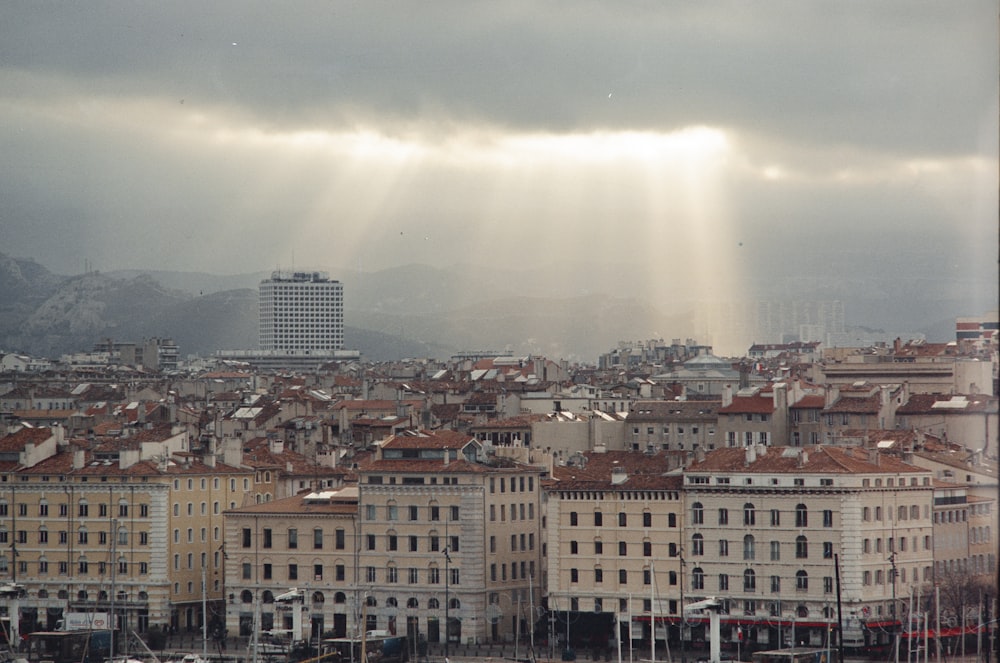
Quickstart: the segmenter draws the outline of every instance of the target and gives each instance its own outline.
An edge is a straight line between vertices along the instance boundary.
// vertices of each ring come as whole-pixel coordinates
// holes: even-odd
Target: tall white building
[[[320,350],[341,350],[343,346],[343,289],[340,281],[330,280],[327,272],[294,272],[274,271],[270,278],[261,282],[259,288],[259,348],[264,351],[297,352]]]

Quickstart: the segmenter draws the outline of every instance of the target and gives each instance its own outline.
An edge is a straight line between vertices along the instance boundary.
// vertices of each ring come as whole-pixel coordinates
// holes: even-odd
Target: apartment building
[[[774,383],[765,388],[753,387],[740,390],[735,395],[728,388],[723,392],[722,405],[718,410],[718,429],[722,440],[718,447],[745,447],[757,445],[786,445],[788,441],[788,426],[789,414],[787,385],[783,383]]]
[[[183,454],[174,459],[166,455],[140,461],[142,436],[138,434],[130,445],[103,444],[90,448],[55,449],[43,458],[27,456],[29,462],[6,466],[0,476],[0,579],[22,585],[27,592],[20,605],[20,632],[51,628],[66,612],[116,612],[128,628],[141,632],[154,625],[194,630],[206,619],[201,606],[209,604],[209,621],[222,600],[221,568],[222,510],[241,501],[252,474],[235,467]]]
[[[357,585],[358,554],[357,535],[358,492],[355,486],[334,490],[306,490],[296,495],[266,503],[228,510],[225,514],[225,553],[224,557],[225,621],[228,633],[251,637],[255,624],[259,624],[258,632],[275,629],[291,630],[295,625],[294,609],[302,611],[301,630],[294,638],[311,640],[326,634],[342,637],[355,634],[362,607],[354,590]],[[290,603],[276,602],[275,598],[291,591],[301,591],[301,600]]]
[[[584,453],[563,466],[553,467],[552,480],[546,483],[548,534],[547,554],[548,576],[548,607],[553,617],[550,642],[563,639],[566,632],[571,646],[605,648],[609,641],[635,639],[648,641],[652,635],[651,624],[655,615],[658,630],[667,622],[675,630],[684,598],[681,586],[683,514],[681,474],[666,474],[677,464],[670,452],[609,451]]]
[[[625,448],[635,451],[658,450],[678,450],[713,449],[723,444],[723,437],[717,433],[718,413],[722,401],[705,400],[689,401],[644,400],[636,402],[631,406],[626,423],[627,441]]]
[[[418,431],[393,436],[379,445],[375,460],[359,469],[358,575],[355,590],[366,607],[366,629],[403,630],[413,639],[422,634],[429,642],[464,643],[507,641],[532,625],[530,606],[538,606],[546,580],[543,567],[544,521],[540,483],[546,469],[486,455],[477,439],[454,431]]]
[[[871,450],[838,447],[772,448],[756,445],[742,449],[725,449],[711,452],[688,467],[684,475],[685,521],[685,592],[693,600],[715,595],[725,605],[724,636],[733,637],[733,626],[745,627],[745,643],[777,649],[794,636],[796,643],[815,646],[825,644],[825,634],[836,616],[838,575],[845,623],[844,642],[849,647],[884,643],[897,626],[899,600],[922,583],[931,581],[933,561],[932,481],[930,472]],[[703,637],[696,626],[692,638]],[[868,621],[880,627],[867,628]]]
[[[343,288],[339,281],[331,281],[326,272],[296,272],[274,271],[270,279],[262,280],[259,286],[259,346],[262,351],[304,352],[313,350],[334,351],[343,349]]]

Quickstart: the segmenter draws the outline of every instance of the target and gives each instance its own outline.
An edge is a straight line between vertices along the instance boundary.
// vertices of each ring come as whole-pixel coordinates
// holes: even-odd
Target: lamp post
[[[445,658],[447,659],[449,655],[450,625],[450,620],[449,607],[450,609],[449,591],[450,557],[448,545],[444,548],[445,564],[445,636]]]

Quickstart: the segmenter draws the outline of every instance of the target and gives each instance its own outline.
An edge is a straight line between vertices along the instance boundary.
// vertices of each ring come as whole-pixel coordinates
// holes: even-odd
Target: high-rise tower
[[[261,350],[298,353],[319,350],[341,350],[343,346],[343,289],[340,281],[330,280],[327,272],[294,272],[274,271],[270,278],[262,281],[259,287],[259,344]]]

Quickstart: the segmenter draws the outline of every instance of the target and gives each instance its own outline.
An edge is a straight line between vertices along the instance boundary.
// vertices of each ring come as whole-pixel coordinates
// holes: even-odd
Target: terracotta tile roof
[[[419,399],[405,399],[400,401],[383,399],[379,400],[357,399],[341,400],[332,406],[332,410],[364,411],[368,410],[373,411],[392,411],[394,414],[397,404],[401,403],[412,408],[420,408],[424,402]]]
[[[33,444],[38,445],[50,438],[53,434],[52,430],[46,427],[38,428],[25,427],[14,433],[3,436],[0,440],[0,452],[20,452],[24,451],[27,444]]]
[[[454,430],[442,430],[434,431],[420,430],[417,434],[407,433],[394,435],[383,444],[383,449],[461,449],[474,440],[472,436]]]
[[[794,404],[790,406],[791,408],[802,409],[822,409],[825,405],[825,396],[821,395],[806,395]]]
[[[632,406],[627,417],[629,421],[653,421],[700,418],[707,420],[715,420],[721,407],[721,401],[716,400],[698,401],[649,400],[635,402]]]
[[[719,414],[770,414],[774,412],[774,401],[770,392],[765,395],[745,396],[734,396],[731,405],[719,408]]]
[[[851,414],[877,414],[881,406],[881,397],[878,392],[869,396],[860,398],[854,397],[846,397],[842,396],[827,408],[824,408],[823,413],[829,413],[834,414],[838,413]]]
[[[552,470],[552,482],[546,484],[553,490],[577,489],[634,490],[640,489],[663,490],[679,490],[683,483],[683,476],[666,474],[679,467],[686,453],[661,451],[651,455],[634,451],[608,451],[599,453],[591,451],[582,455],[587,460],[582,466],[578,463],[554,466]],[[612,477],[614,472],[624,472],[625,480],[618,484],[613,484]]]
[[[272,452],[265,438],[255,438],[248,443],[244,449],[242,461],[245,465],[256,469],[275,468],[284,473],[292,475],[325,476],[324,477],[342,476],[345,471],[318,463],[302,454],[286,449],[278,453]],[[291,464],[291,470],[288,469]]]
[[[981,394],[958,396],[938,394],[911,394],[908,400],[897,409],[897,415],[933,414],[938,415],[948,413],[973,413],[980,414],[997,412],[1000,401],[997,397]],[[934,407],[935,403],[941,402],[946,403],[954,403],[960,399],[964,399],[965,407]]]
[[[747,451],[742,448],[727,448],[708,452],[704,460],[693,463],[687,468],[687,472],[814,473],[841,474],[860,473],[923,472],[927,470],[905,463],[891,455],[877,453],[877,463],[871,461],[868,448],[817,446],[804,449],[792,447],[766,447],[763,453],[758,453],[755,460],[747,464]],[[804,450],[805,458],[800,455]]]

